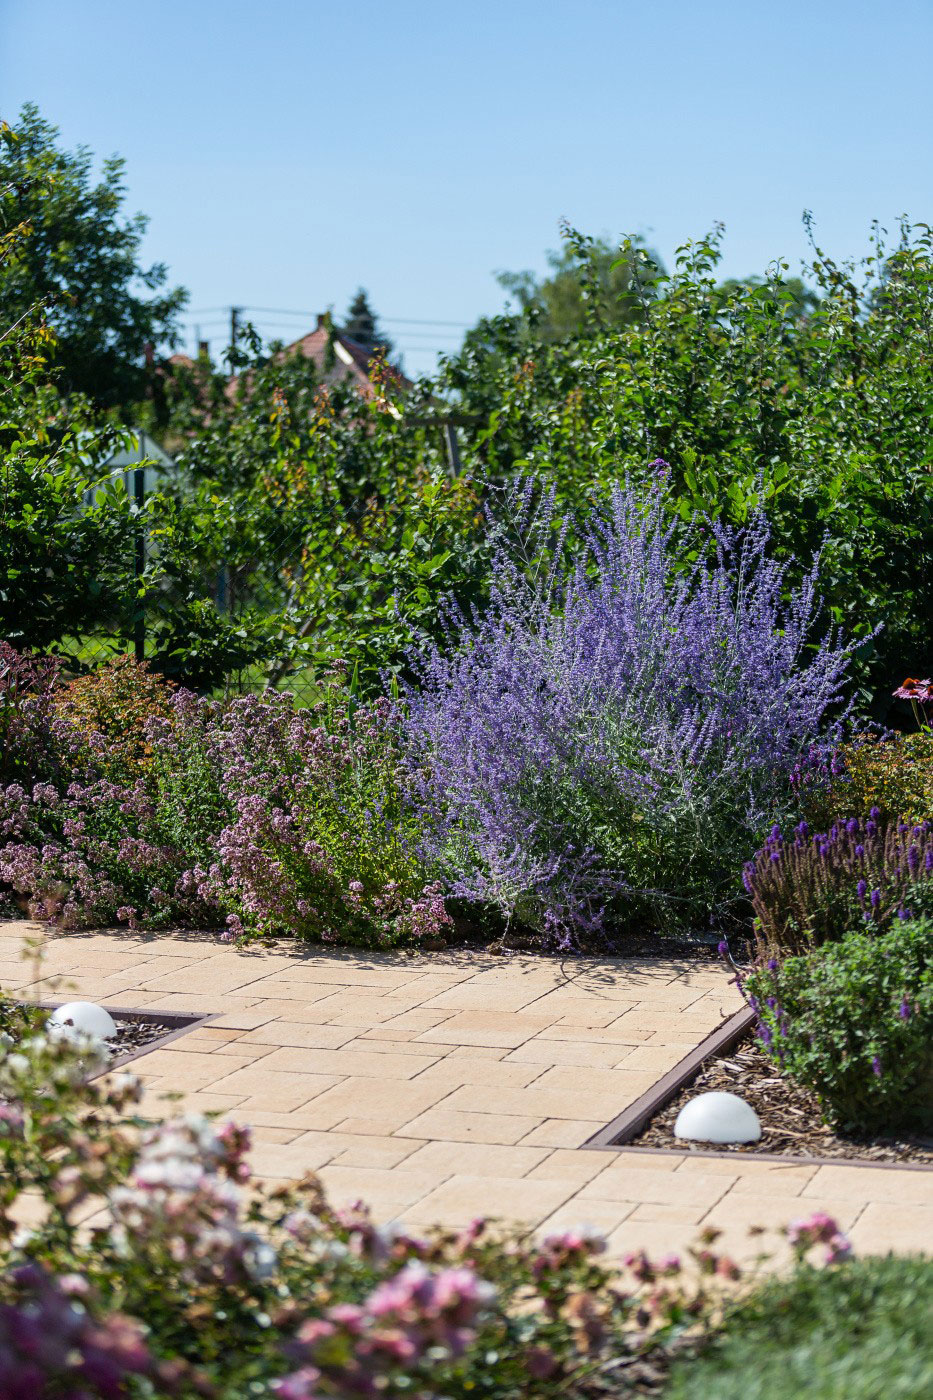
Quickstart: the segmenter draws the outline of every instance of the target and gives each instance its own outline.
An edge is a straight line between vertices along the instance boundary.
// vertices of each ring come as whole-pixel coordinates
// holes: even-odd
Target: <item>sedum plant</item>
[[[623,482],[579,529],[580,548],[566,546],[572,522],[553,530],[553,497],[535,506],[530,483],[517,505],[520,550],[499,536],[487,609],[468,616],[451,610],[445,643],[428,645],[414,663],[418,681],[405,691],[405,735],[425,827],[424,848],[462,900],[495,904],[506,916],[552,933],[561,942],[630,926],[671,931],[729,918],[745,850],[793,801],[789,775],[818,738],[829,712],[840,701],[850,652],[831,635],[813,639],[818,609],[816,563],[800,588],[789,589],[784,567],[769,556],[767,522],[758,516],[741,532],[711,523],[669,524],[664,491],[666,464],[657,462],[655,490],[646,494]]]

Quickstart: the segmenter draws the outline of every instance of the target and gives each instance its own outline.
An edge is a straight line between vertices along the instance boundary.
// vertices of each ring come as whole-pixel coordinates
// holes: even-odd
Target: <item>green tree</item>
[[[40,307],[55,337],[54,360],[61,392],[86,394],[101,408],[124,410],[145,397],[152,376],[147,361],[159,347],[177,344],[179,316],[188,298],[183,288],[168,288],[166,264],[141,265],[140,251],[148,220],[142,214],[124,216],[124,162],[114,155],[103,162],[99,181],[93,182],[93,155],[85,146],[69,152],[58,145],[59,131],[42,117],[36,105],[26,104],[15,126],[0,125],[0,188],[3,192],[6,227],[21,226],[24,235],[0,268],[0,317],[5,325],[16,323],[34,306]]]
[[[342,329],[344,335],[362,345],[372,353],[380,351],[385,354],[389,354],[393,348],[392,342],[382,332],[378,325],[377,317],[370,306],[367,293],[363,288],[359,288],[349,307],[346,321]]]
[[[498,273],[497,281],[512,296],[521,315],[534,326],[536,335],[545,342],[563,341],[633,323],[639,319],[647,284],[642,275],[642,262],[632,252],[621,255],[605,239],[593,239],[565,227],[563,247],[546,255],[551,274],[539,280],[531,271]]]

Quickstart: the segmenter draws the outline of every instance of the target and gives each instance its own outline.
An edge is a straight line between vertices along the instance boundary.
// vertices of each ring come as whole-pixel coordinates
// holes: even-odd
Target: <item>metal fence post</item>
[[[133,470],[134,482],[134,499],[136,511],[135,528],[134,579],[135,589],[133,634],[135,658],[139,663],[145,659],[146,632],[145,605],[141,596],[142,582],[145,569],[145,538],[143,518],[145,502],[145,467],[138,466]],[[142,440],[141,435],[137,439],[138,444],[139,462],[144,460]]]

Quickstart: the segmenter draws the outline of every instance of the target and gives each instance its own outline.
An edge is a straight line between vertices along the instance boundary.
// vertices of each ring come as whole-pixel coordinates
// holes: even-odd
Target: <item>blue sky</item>
[[[130,207],[151,217],[146,253],[190,289],[194,312],[229,305],[342,312],[358,284],[365,285],[413,371],[430,367],[437,349],[456,344],[460,326],[502,305],[496,269],[542,268],[563,216],[592,234],[643,233],[669,262],[677,244],[721,220],[727,225],[725,276],[761,271],[772,256],[804,257],[801,210],[813,209],[821,244],[840,256],[862,253],[873,217],[892,227],[900,212],[933,223],[933,0],[826,0],[691,4],[678,0],[473,0],[473,4],[315,0],[0,0],[0,111],[8,121],[28,98],[61,128],[64,142],[126,157]],[[224,313],[205,310],[198,321],[217,352],[222,348]],[[255,322],[267,333],[305,329],[300,318],[259,315]]]

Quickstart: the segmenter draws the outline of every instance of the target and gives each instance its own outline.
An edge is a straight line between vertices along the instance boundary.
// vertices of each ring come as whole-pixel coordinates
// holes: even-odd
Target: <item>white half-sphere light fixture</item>
[[[674,1127],[674,1137],[681,1139],[725,1144],[754,1142],[761,1138],[761,1126],[756,1112],[743,1098],[729,1092],[713,1091],[699,1094],[688,1102],[679,1112]]]
[[[68,1039],[90,1038],[101,1041],[114,1037],[117,1032],[116,1024],[108,1011],[99,1005],[88,1002],[72,1002],[57,1008],[49,1017],[49,1026],[59,1035]]]

